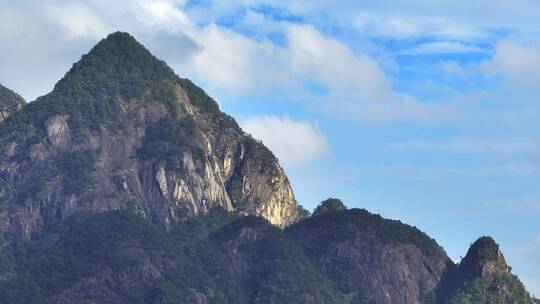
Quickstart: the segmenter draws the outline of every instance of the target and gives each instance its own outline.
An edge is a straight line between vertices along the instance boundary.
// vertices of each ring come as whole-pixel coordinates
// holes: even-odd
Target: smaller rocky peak
[[[467,278],[478,278],[476,277],[489,278],[497,273],[508,273],[512,271],[508,266],[499,246],[492,237],[485,236],[480,238],[472,244],[465,257],[461,262],[459,267],[462,274]]]
[[[7,88],[0,84],[0,123],[6,119],[13,114],[21,109],[25,104],[24,99],[19,95],[13,91]]]
[[[336,198],[328,198],[320,203],[316,208],[313,213],[313,216],[317,216],[326,213],[331,212],[344,211],[348,209],[342,201]]]

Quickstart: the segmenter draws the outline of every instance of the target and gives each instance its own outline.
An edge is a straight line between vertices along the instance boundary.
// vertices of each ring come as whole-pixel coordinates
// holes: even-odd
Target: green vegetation
[[[60,171],[59,173],[63,178],[63,189],[65,195],[76,194],[81,194],[86,189],[93,184],[93,174],[97,157],[97,152],[92,150],[86,150],[82,151],[79,151],[63,154],[56,158],[56,165]]]
[[[313,213],[314,216],[320,215],[329,212],[343,211],[348,209],[347,208],[341,200],[333,198],[329,198],[319,204],[316,208]]]
[[[42,303],[81,282],[93,278],[92,293],[84,295],[89,302],[99,302],[112,291],[121,303],[183,303],[204,294],[212,303],[305,303],[302,296],[307,293],[318,299],[315,303],[341,303],[340,296],[326,279],[322,277],[300,250],[278,229],[261,219],[250,217],[240,218],[221,209],[213,209],[206,215],[192,218],[168,233],[159,226],[148,221],[129,211],[111,211],[98,214],[79,214],[65,221],[47,226],[41,237],[33,241],[18,241],[0,250],[0,277],[7,278],[0,280],[0,303]],[[160,270],[159,279],[149,280],[138,269],[144,269],[150,265]],[[239,253],[248,268],[244,270],[232,268],[233,259],[237,258]],[[246,229],[257,232],[259,236],[256,240],[245,240],[241,233]],[[241,242],[235,255],[227,248],[235,242]],[[123,277],[131,283],[123,283]],[[98,278],[107,278],[103,282]]]
[[[83,56],[81,60],[73,65],[72,69],[56,85],[53,92],[37,99],[15,115],[2,127],[0,135],[12,134],[25,139],[25,133],[35,136],[43,135],[44,130],[43,125],[51,117],[55,115],[69,115],[68,122],[76,140],[84,135],[84,130],[98,130],[103,127],[114,130],[119,122],[119,99],[127,101],[134,99],[144,100],[150,102],[158,100],[166,104],[172,116],[176,117],[178,112],[174,87],[177,83],[184,88],[193,103],[216,115],[221,114],[216,102],[206,95],[204,91],[197,87],[190,80],[180,78],[162,61],[154,57],[151,53],[128,34],[119,32],[111,35],[96,45],[88,54]],[[227,115],[222,115],[225,121],[232,120]]]
[[[56,85],[53,91],[31,103],[22,111],[13,116],[2,129],[2,133],[24,132],[29,126],[34,125],[36,132],[44,132],[42,127],[46,120],[55,115],[69,115],[69,124],[76,137],[86,128],[96,129],[105,124],[113,125],[116,121],[118,110],[118,98],[128,100],[135,98],[141,98],[158,90],[167,79],[177,79],[172,70],[163,62],[157,59],[146,49],[127,34],[121,33],[115,33],[103,40],[94,47],[89,54],[83,56],[82,60],[73,65],[72,69]]]
[[[423,232],[416,228],[402,223],[401,221],[386,219],[377,214],[372,214],[366,210],[354,208],[340,211],[319,213],[319,216],[312,216],[286,229],[292,233],[301,229],[303,229],[320,232],[319,241],[324,244],[328,244],[344,242],[354,236],[363,235],[373,239],[372,246],[391,244],[411,244],[416,246],[426,255],[442,261],[447,259],[444,250],[432,239]],[[330,200],[320,206],[333,205],[342,206],[333,200]],[[328,230],[324,227],[332,227]]]
[[[137,257],[122,253],[122,245],[127,240],[151,249],[162,248],[166,249],[169,245],[166,235],[156,226],[152,225],[136,215],[118,211],[93,216],[87,215],[79,215],[63,223],[48,228],[44,237],[36,241],[26,242],[22,241],[13,244],[2,251],[0,261],[3,261],[0,273],[7,274],[10,279],[5,281],[0,281],[0,303],[42,303],[46,299],[71,286],[81,279],[109,269],[118,272],[137,264]]]
[[[0,84],[0,111],[5,111],[11,113],[15,112],[21,108],[25,105],[25,101],[24,100],[21,96],[9,89],[5,87]]]
[[[186,92],[191,102],[198,107],[206,112],[211,113],[217,113],[222,114],[217,103],[209,96],[208,96],[206,92],[194,84],[191,80],[187,79],[179,79],[178,83]]]
[[[500,273],[494,277],[492,282],[488,282],[482,278],[477,278],[468,282],[452,296],[446,301],[442,303],[446,304],[506,304],[510,303],[517,304],[531,304],[531,298],[518,278],[508,273]]]
[[[382,274],[400,266],[387,265],[382,255],[387,253],[391,256],[399,256],[399,252],[408,252],[401,245],[412,245],[420,250],[426,260],[426,265],[433,263],[430,271],[443,271],[444,267],[449,261],[443,249],[433,240],[417,228],[406,225],[398,221],[385,219],[380,216],[361,209],[346,209],[342,202],[336,199],[329,199],[321,203],[312,216],[289,227],[285,231],[302,247],[304,251],[318,268],[339,287],[340,291],[346,294],[355,293],[352,303],[377,303],[381,300],[378,295],[374,293],[372,282],[379,284],[391,284],[387,281],[380,278]],[[425,297],[429,290],[423,290],[421,286],[422,282],[418,282],[421,297]],[[392,284],[401,284],[398,277]],[[417,264],[420,269],[410,271],[421,271],[422,266]],[[411,262],[415,264],[413,252]],[[442,269],[432,269],[433,265]]]
[[[474,261],[476,263],[484,263],[488,261],[494,261],[500,258],[500,254],[499,247],[494,240],[490,237],[483,237],[479,239],[472,245],[467,254],[470,260]]]
[[[336,288],[328,279],[324,278],[298,247],[280,230],[261,218],[249,216],[232,222],[213,235],[213,238],[223,245],[233,240],[240,240],[238,251],[241,255],[246,257],[246,261],[250,266],[250,270],[245,279],[245,290],[250,291],[249,298],[256,300],[252,303],[306,303],[302,295],[309,294],[317,298],[316,303],[345,303]]]
[[[174,159],[185,151],[189,151],[198,159],[203,157],[204,153],[198,140],[200,135],[197,130],[195,121],[190,117],[186,117],[182,119],[176,119],[167,117],[151,125],[147,128],[143,144],[138,152],[138,156],[143,160],[152,159],[166,160],[170,161]],[[170,167],[174,164],[168,164]]]

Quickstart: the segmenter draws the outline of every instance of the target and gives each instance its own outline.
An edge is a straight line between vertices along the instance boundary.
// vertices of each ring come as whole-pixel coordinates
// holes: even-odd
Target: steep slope
[[[22,97],[11,90],[5,87],[0,84],[0,123],[6,119],[14,113],[20,110],[24,106],[25,102]]]
[[[334,282],[352,303],[402,304],[423,303],[434,299],[436,288],[447,267],[452,265],[445,252],[431,239],[416,228],[405,225],[398,221],[388,220],[360,209],[347,209],[339,200],[330,199],[323,202],[316,210],[313,216],[287,228],[286,232],[303,250],[321,272]]]
[[[33,237],[46,222],[69,216],[83,210],[98,212],[119,209],[130,209],[144,217],[160,223],[167,228],[189,216],[205,212],[218,205],[228,210],[263,216],[275,225],[284,226],[297,221],[299,210],[287,178],[274,155],[260,143],[243,132],[233,119],[220,111],[217,103],[187,79],[181,79],[163,62],[158,60],[127,33],[114,33],[99,43],[72,68],[56,85],[52,92],[27,105],[0,126],[0,233],[4,241]]]
[[[475,242],[470,248],[456,270],[448,274],[448,278],[442,282],[439,292],[439,303],[448,304],[504,304],[508,303],[521,304],[535,304],[523,285],[516,276],[512,275],[511,269],[507,264],[498,244],[491,237],[482,237]]]
[[[17,242],[8,246],[0,253],[0,304],[21,303],[190,303],[197,304],[220,303],[321,303],[341,303],[341,299],[330,282],[318,273],[301,251],[279,230],[263,219],[250,217],[240,217],[214,208],[206,215],[195,217],[182,224],[170,233],[165,232],[162,228],[127,211],[109,211],[94,215],[79,214],[60,224],[48,226],[45,236],[30,242]]]

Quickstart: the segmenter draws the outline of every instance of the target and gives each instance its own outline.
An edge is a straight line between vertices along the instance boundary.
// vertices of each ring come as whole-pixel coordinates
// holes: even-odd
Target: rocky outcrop
[[[286,231],[324,275],[330,278],[340,289],[351,303],[418,304],[435,297],[435,289],[451,262],[441,248],[431,239],[417,229],[395,221],[387,220],[360,209],[347,209],[338,199],[325,200],[318,208],[319,212],[308,219],[289,227]]]
[[[50,94],[41,97],[20,111],[15,119],[6,121],[0,128],[0,231],[5,241],[21,238],[32,238],[46,222],[67,217],[80,211],[98,212],[119,209],[130,209],[144,217],[160,223],[168,229],[174,224],[190,216],[206,212],[217,205],[226,210],[262,216],[274,224],[282,227],[295,222],[299,217],[298,207],[288,180],[274,155],[260,143],[243,132],[232,118],[221,112],[214,100],[188,80],[179,78],[165,64],[154,57],[128,34],[116,33],[102,41],[67,73]]]
[[[496,274],[507,274],[511,273],[511,269],[507,264],[498,244],[490,237],[481,237],[471,245],[465,257],[460,263],[459,268],[462,276],[467,279],[482,278],[490,281]]]
[[[20,110],[24,106],[25,102],[23,98],[19,95],[5,87],[0,84],[0,123],[6,119],[14,113]]]
[[[534,304],[534,300],[526,290],[524,286],[517,277],[512,274],[511,269],[507,264],[498,244],[490,237],[482,237],[473,243],[466,255],[457,267],[448,272],[439,284],[438,291],[438,303],[445,304],[484,304],[501,303]]]

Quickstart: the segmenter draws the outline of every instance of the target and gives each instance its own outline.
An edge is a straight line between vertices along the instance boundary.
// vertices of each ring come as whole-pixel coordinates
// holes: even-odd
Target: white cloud
[[[389,81],[384,73],[373,59],[363,54],[355,54],[346,46],[337,40],[325,37],[311,26],[290,26],[287,31],[288,44],[293,69],[296,73],[328,86],[333,90],[346,91],[353,95],[361,96],[373,100],[385,99],[390,92],[390,86]]]
[[[390,80],[374,59],[363,53],[353,51],[341,41],[327,37],[311,26],[280,23],[285,35],[286,40],[284,45],[278,45],[266,39],[256,40],[229,29],[212,24],[202,28],[188,31],[190,37],[199,45],[200,49],[187,65],[189,70],[206,84],[217,89],[242,94],[247,92],[276,91],[283,91],[295,96],[304,95],[301,99],[310,104],[316,104],[320,111],[343,118],[358,120],[379,121],[427,121],[450,116],[448,109],[419,102],[410,96],[394,92]],[[321,94],[312,93],[310,84],[315,84],[328,90]]]
[[[192,22],[182,9],[186,2],[183,1],[151,0],[139,0],[135,2],[139,5],[133,9],[137,19],[147,26],[154,27],[174,32],[177,32],[186,27],[193,27]]]
[[[284,50],[280,49],[268,41],[256,41],[238,33],[211,23],[204,28],[190,33],[190,37],[199,45],[200,49],[193,57],[190,67],[194,74],[208,84],[215,87],[240,94],[244,92],[276,86],[287,86],[286,68],[287,64],[284,57]]]
[[[79,37],[87,37],[99,39],[107,35],[110,31],[105,24],[105,22],[93,12],[91,8],[82,3],[77,3],[68,3],[45,5],[44,10],[45,14],[53,21],[56,22],[62,26],[70,36]]]
[[[354,52],[342,42],[325,36],[310,26],[289,26],[287,31],[288,43],[294,74],[302,78],[319,84],[327,88],[328,92],[319,96],[311,96],[312,102],[316,101],[325,112],[350,119],[375,122],[410,121],[420,122],[447,119],[453,115],[451,109],[418,101],[412,96],[396,92],[392,87],[391,81],[374,59],[366,54],[359,52]]]
[[[409,50],[407,50],[403,53],[410,54],[420,55],[431,54],[445,54],[468,53],[484,53],[488,51],[473,45],[469,45],[462,42],[454,41],[437,41],[435,42],[423,43]]]
[[[495,52],[491,60],[485,62],[484,66],[488,72],[495,73],[508,78],[516,84],[535,90],[537,90],[540,85],[540,43],[525,45],[507,42],[499,42],[496,47]]]
[[[388,11],[383,12],[379,10],[363,11],[357,10],[352,24],[360,31],[372,37],[379,37],[399,39],[410,39],[418,37],[438,37],[439,39],[464,40],[469,40],[475,38],[485,38],[489,33],[464,21],[461,22],[442,17],[435,17],[436,14],[423,15],[413,11],[400,11],[399,13]]]
[[[248,133],[252,134],[256,138],[261,140],[266,146],[270,148],[283,163],[290,165],[306,163],[318,158],[325,156],[329,151],[329,147],[326,139],[320,130],[318,126],[306,121],[295,121],[287,117],[263,116],[250,118],[241,123],[242,128]]]
[[[158,0],[117,1],[113,3],[102,0],[94,0],[83,3],[67,3],[58,0],[40,3],[37,7],[24,11],[22,18],[26,28],[50,28],[55,41],[69,36],[75,41],[97,41],[109,31],[121,30],[130,31],[144,42],[150,42],[149,48],[163,54],[174,63],[173,67],[184,76],[194,77],[211,90],[239,95],[247,93],[278,92],[302,101],[308,106],[315,104],[321,112],[343,118],[355,120],[382,121],[429,121],[448,116],[448,109],[420,102],[411,96],[401,94],[393,89],[391,81],[374,58],[360,51],[354,51],[343,42],[323,34],[311,25],[297,25],[283,21],[273,21],[254,11],[248,11],[243,21],[267,25],[266,31],[273,29],[285,39],[281,44],[269,40],[264,35],[254,38],[234,30],[212,23],[200,25],[186,13],[184,1]],[[59,54],[62,47],[58,44],[51,45],[45,40],[33,40],[30,47],[21,46],[20,49],[39,50],[43,53],[52,50]],[[72,57],[59,56],[49,59],[63,62],[58,69],[70,67]],[[50,83],[49,88],[59,77],[57,71],[45,80]],[[311,85],[316,85],[328,90],[322,93],[312,91]],[[0,76],[7,77],[11,63],[4,66],[5,76],[0,71]],[[14,84],[14,88],[28,97],[28,88],[21,90]],[[164,43],[178,48],[173,51],[164,47]],[[181,43],[165,43],[166,40],[181,40]],[[27,67],[34,74],[35,67]],[[20,73],[16,78],[29,73]],[[45,15],[46,22],[40,21]],[[160,34],[164,39],[156,39]],[[0,52],[10,52],[9,48]],[[82,54],[87,49],[79,49]]]

